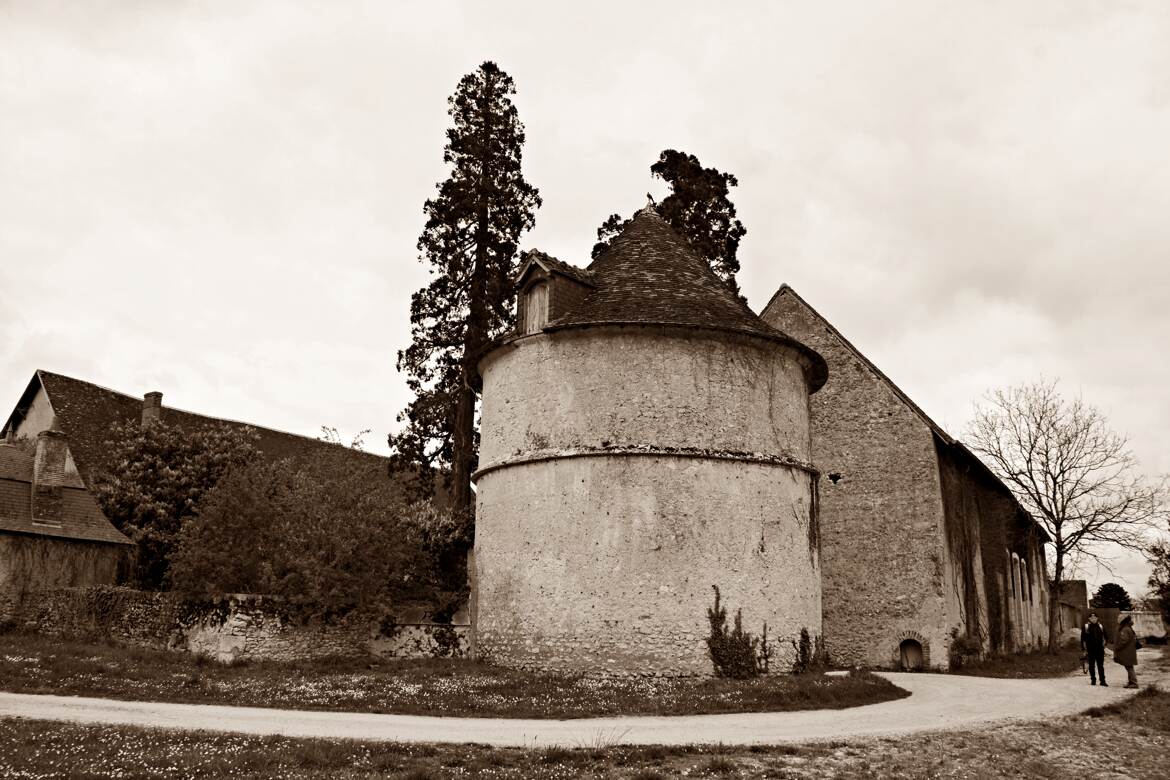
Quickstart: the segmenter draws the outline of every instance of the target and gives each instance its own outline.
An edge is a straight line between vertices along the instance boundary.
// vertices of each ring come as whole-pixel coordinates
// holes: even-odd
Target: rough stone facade
[[[104,585],[114,583],[119,566],[125,555],[124,546],[43,536],[20,534],[0,534],[0,619],[10,613],[28,594],[40,590]]]
[[[890,668],[904,663],[903,642],[919,643],[925,666],[947,669],[953,636],[977,637],[985,652],[1006,652],[1032,646],[1046,633],[1047,620],[1042,541],[1005,489],[981,472],[966,449],[949,437],[814,310],[789,288],[783,286],[761,315],[766,322],[809,345],[824,357],[830,370],[826,384],[811,399],[812,461],[821,474],[822,582],[826,649],[833,664]]]
[[[501,346],[481,363],[484,405],[477,506],[475,620],[479,657],[513,666],[617,674],[707,675],[713,672],[705,641],[715,585],[732,614],[742,608],[745,628],[758,634],[766,622],[779,666],[790,662],[791,643],[804,627],[814,639],[821,634],[820,581],[814,474],[809,467],[808,386],[802,364],[792,349],[757,337],[656,326],[617,325],[530,335]]]
[[[240,595],[226,597],[222,604],[193,607],[173,593],[140,591],[124,588],[103,587],[95,588],[64,588],[27,593],[19,603],[11,604],[3,619],[23,629],[51,635],[96,636],[136,646],[192,652],[227,663],[243,659],[284,661],[343,656],[352,657],[375,656],[383,658],[465,657],[468,653],[470,627],[464,615],[451,624],[438,624],[424,619],[417,609],[405,609],[395,621],[378,624],[297,624],[283,615],[278,603],[260,596]]]
[[[1152,611],[1121,611],[1120,617],[1130,616],[1133,620],[1133,626],[1136,636],[1142,639],[1166,640],[1170,629],[1165,622],[1161,613]]]
[[[977,638],[986,652],[993,654],[1035,649],[1047,644],[1048,600],[1042,542],[1036,527],[1005,488],[962,447],[946,443],[935,437],[941,479],[948,557],[947,580],[948,614],[956,616],[960,634]]]

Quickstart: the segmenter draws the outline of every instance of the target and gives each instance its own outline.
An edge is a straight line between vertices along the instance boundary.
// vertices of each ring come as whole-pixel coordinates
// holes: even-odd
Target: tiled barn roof
[[[33,523],[30,512],[32,487],[30,483],[0,479],[0,531],[4,531],[79,540],[123,544],[131,544],[129,539],[113,527],[98,507],[92,496],[85,489],[65,488],[62,493],[62,514],[59,524]]]
[[[7,444],[0,441],[0,478],[25,482],[31,482],[33,477],[33,457],[31,453],[18,446]]]
[[[69,451],[84,483],[77,483],[75,487],[94,486],[94,477],[110,468],[110,448],[106,445],[112,425],[141,420],[143,400],[84,381],[38,369],[5,426],[14,430],[40,387],[44,388],[55,416],[57,427],[66,435]],[[293,467],[310,467],[319,473],[341,475],[361,470],[375,478],[387,476],[389,459],[340,445],[249,424],[192,413],[163,405],[160,417],[165,424],[188,430],[220,425],[237,430],[247,429],[257,436],[256,446],[263,457],[271,461],[290,460]],[[0,513],[13,519],[0,521],[0,529],[104,541],[127,541],[100,512],[90,493],[84,490],[65,490],[66,513],[74,520],[55,530],[40,523],[33,525],[28,517],[28,500],[17,495],[20,489],[12,486],[25,476],[31,481],[31,454],[18,456],[21,448],[0,444],[0,479],[5,484],[0,487]],[[4,508],[22,503],[26,504],[23,515]],[[442,506],[448,499],[443,491],[436,490],[436,501]],[[395,479],[396,483],[407,489],[406,479]],[[93,530],[99,518],[103,525],[100,531]],[[25,483],[23,495],[28,496],[29,485]]]
[[[592,286],[579,303],[549,323],[547,330],[606,324],[638,324],[671,325],[748,334],[784,343],[796,349],[805,357],[811,389],[816,390],[825,382],[826,368],[823,359],[812,350],[765,323],[715,275],[710,266],[651,206],[638,211],[626,227],[586,269],[588,283]],[[555,260],[539,252],[540,259]],[[574,268],[556,260],[560,267]]]
[[[87,382],[41,370],[36,375],[46,392],[60,428],[66,434],[73,459],[86,484],[92,486],[96,474],[109,468],[109,449],[106,445],[112,424],[141,420],[143,400]],[[258,436],[257,449],[269,460],[291,459],[299,465],[313,465],[329,471],[376,467],[385,469],[389,459],[343,446],[245,423],[206,416],[165,406],[161,409],[161,419],[165,424],[192,431],[210,425],[222,425],[236,430],[249,429]]]
[[[521,280],[533,263],[541,264],[548,271],[566,276],[589,286],[594,286],[594,276],[592,272],[567,263],[536,249],[525,252],[521,268],[516,277],[517,283]]]

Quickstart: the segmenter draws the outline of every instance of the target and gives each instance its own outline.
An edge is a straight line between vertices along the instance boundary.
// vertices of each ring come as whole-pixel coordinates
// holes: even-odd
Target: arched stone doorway
[[[899,648],[899,666],[904,671],[921,671],[924,666],[924,652],[921,643],[915,639],[907,638],[900,643]]]
[[[909,671],[916,671],[931,668],[931,649],[929,640],[917,631],[905,630],[898,633],[891,644],[891,666],[895,669]]]

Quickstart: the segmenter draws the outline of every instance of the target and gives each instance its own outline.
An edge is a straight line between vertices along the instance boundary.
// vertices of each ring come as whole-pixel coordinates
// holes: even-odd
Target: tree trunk
[[[1054,577],[1050,586],[1048,640],[1048,653],[1057,653],[1058,635],[1058,622],[1057,617],[1059,613],[1063,576],[1063,554],[1057,550],[1054,568]]]
[[[458,511],[469,509],[472,503],[471,484],[471,463],[474,438],[475,394],[465,380],[459,391],[455,414],[453,436],[452,497],[453,508]],[[465,369],[463,379],[469,379]]]
[[[457,511],[472,510],[471,468],[475,455],[475,407],[476,397],[472,384],[476,368],[475,362],[487,339],[488,308],[485,301],[488,269],[489,222],[490,214],[486,190],[487,160],[482,160],[480,170],[479,205],[476,211],[475,252],[470,282],[468,320],[465,332],[453,436],[453,505]],[[491,106],[494,96],[494,82],[489,79],[481,99],[481,128],[480,132],[481,154],[486,155],[491,135]]]

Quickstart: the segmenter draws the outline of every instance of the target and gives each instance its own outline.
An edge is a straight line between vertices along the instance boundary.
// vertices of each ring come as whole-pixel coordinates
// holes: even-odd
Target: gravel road
[[[1063,678],[1014,680],[938,674],[881,673],[912,696],[897,700],[843,710],[650,717],[615,717],[563,720],[460,718],[288,710],[212,705],[160,703],[0,692],[0,716],[178,729],[413,742],[480,743],[501,746],[548,746],[592,747],[619,743],[676,745],[719,742],[736,745],[795,743],[970,728],[996,722],[1030,720],[1070,714],[1095,706],[1117,702],[1132,693],[1116,682],[1111,688],[1091,687],[1082,675]],[[1115,666],[1108,669],[1115,681],[1124,680],[1124,672]],[[1147,673],[1142,684],[1156,681]],[[1159,684],[1169,686],[1164,673]]]

